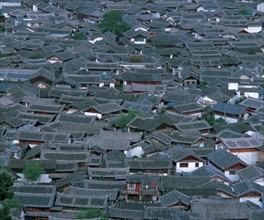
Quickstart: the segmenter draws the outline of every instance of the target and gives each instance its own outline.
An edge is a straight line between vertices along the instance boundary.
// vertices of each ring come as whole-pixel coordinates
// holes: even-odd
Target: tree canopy
[[[10,188],[13,184],[13,181],[10,176],[7,172],[3,171],[4,172],[0,173],[0,201],[4,201],[5,199],[10,198],[13,196],[13,193]]]
[[[116,119],[114,123],[117,127],[124,128],[126,125],[127,124],[138,115],[138,114],[133,111],[128,111],[128,114],[127,115],[123,115]]]
[[[26,179],[28,180],[35,181],[39,178],[44,171],[40,163],[38,162],[40,161],[28,160],[30,161],[26,161],[25,166],[23,170],[23,174],[24,174]]]
[[[76,40],[85,40],[86,38],[86,37],[85,33],[79,32],[74,32],[73,35],[73,39]]]
[[[12,184],[13,186],[13,181],[9,174],[8,173],[4,171],[0,171],[0,205],[2,202],[2,206],[0,209],[0,219],[3,220],[11,220],[10,212],[10,208],[5,202],[11,198],[13,197],[13,192],[11,189]]]
[[[101,30],[105,32],[108,31],[109,31],[115,34],[118,38],[122,37],[124,32],[128,31],[131,28],[129,24],[123,21],[121,13],[114,11],[110,11],[106,13],[105,13],[103,17],[103,19],[99,25],[98,25]]]
[[[95,209],[91,209],[83,211],[79,213],[78,212],[77,219],[82,219],[97,218],[101,217],[102,218],[107,218],[108,216],[107,212],[103,211],[99,209],[93,208]]]
[[[205,111],[202,115],[202,119],[206,120],[210,125],[219,124],[225,124],[227,123],[225,119],[224,118],[220,118],[216,119],[212,114],[206,111],[206,113]]]

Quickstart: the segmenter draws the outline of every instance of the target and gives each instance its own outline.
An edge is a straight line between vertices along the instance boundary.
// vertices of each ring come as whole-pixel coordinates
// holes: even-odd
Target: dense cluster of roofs
[[[9,167],[15,181],[13,191],[22,203],[23,209],[18,216],[28,219],[74,219],[81,210],[98,209],[106,211],[109,219],[263,219],[264,185],[264,37],[262,28],[264,23],[264,2],[249,0],[192,0],[126,0],[122,1],[54,0],[12,0],[0,2],[0,114],[0,158],[2,166]],[[97,26],[108,11],[122,12],[122,19],[132,28],[119,37],[113,32],[104,32]],[[22,175],[26,160],[38,160],[45,171],[36,182],[29,181]],[[76,40],[76,33],[85,38]]]

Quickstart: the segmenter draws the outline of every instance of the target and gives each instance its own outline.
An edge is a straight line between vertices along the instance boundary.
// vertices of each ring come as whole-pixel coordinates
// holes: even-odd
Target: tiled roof
[[[211,126],[204,120],[200,120],[202,121],[197,121],[186,123],[174,123],[175,126],[178,130],[183,131],[190,131],[194,130],[195,131],[199,131],[207,129],[211,129]]]
[[[230,153],[223,149],[221,149],[207,155],[208,160],[212,163],[216,165],[218,167],[224,170],[225,170],[237,164],[238,163],[244,164],[245,167],[247,165],[237,157],[237,156]]]
[[[257,148],[263,146],[263,144],[262,140],[254,138],[255,137],[240,137],[238,138],[220,138],[221,142],[229,149],[246,149]]]
[[[18,186],[16,183],[13,187],[14,193],[19,199],[23,204],[25,207],[46,208],[51,208],[53,205],[55,197],[55,186],[53,185],[41,186],[43,185],[25,185],[19,184]]]
[[[175,190],[174,190],[170,192],[161,196],[160,196],[159,200],[162,206],[165,207],[169,207],[173,205],[178,203],[183,204],[186,206],[188,206],[190,203],[190,198],[187,196]]]
[[[254,165],[250,165],[252,166],[249,166],[244,169],[237,172],[237,174],[240,178],[242,180],[248,180],[246,179],[253,181],[264,176],[264,169],[263,169],[260,167]]]

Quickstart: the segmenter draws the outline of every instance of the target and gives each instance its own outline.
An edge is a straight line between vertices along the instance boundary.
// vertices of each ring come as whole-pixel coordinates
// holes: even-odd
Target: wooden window
[[[199,167],[199,163],[195,163],[195,167]]]
[[[236,175],[236,171],[229,171],[229,175]]]
[[[135,184],[133,183],[128,183],[128,190],[134,190],[135,188]]]
[[[180,167],[188,167],[188,163],[180,163]]]

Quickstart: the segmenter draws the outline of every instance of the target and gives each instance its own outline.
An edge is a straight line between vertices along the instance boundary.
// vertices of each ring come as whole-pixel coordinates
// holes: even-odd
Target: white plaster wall
[[[92,40],[89,40],[90,43],[94,44],[98,41],[100,41],[104,39],[103,37],[98,37]]]
[[[0,4],[0,6],[9,7],[20,7],[21,6],[21,2],[17,1],[19,2],[11,2],[1,1]]]
[[[13,139],[12,144],[19,144],[19,140],[14,140]]]
[[[52,64],[53,64],[57,62],[58,62],[60,61],[52,60],[47,60]]]
[[[221,118],[225,119],[227,123],[237,123],[238,121],[238,119],[234,119],[234,118],[227,117],[216,115],[214,115],[215,120],[216,119],[220,119]]]
[[[98,113],[87,112],[83,113],[87,116],[95,116],[100,119],[102,118],[102,114]]]
[[[177,162],[176,165],[176,172],[181,172],[179,173],[184,172],[191,172],[203,166],[203,162],[193,162],[183,161],[181,162]],[[188,167],[180,167],[180,163],[188,163]],[[195,167],[195,163],[199,163],[199,167]]]
[[[224,173],[227,178],[231,181],[234,182],[234,181],[238,181],[239,180],[239,176],[236,174],[232,175],[231,173],[230,175],[230,171],[225,171]]]
[[[252,27],[248,26],[250,27],[243,29],[249,33],[258,33],[262,31],[262,27],[260,26]]]
[[[220,192],[217,194],[219,195],[223,198],[234,198],[224,193]]]
[[[239,158],[246,163],[250,165],[254,164],[255,165],[258,160],[259,162],[260,158],[259,152],[239,152],[235,153],[237,152],[233,152],[231,153],[238,156],[238,158]]]
[[[196,113],[190,114],[189,115],[201,117],[202,113],[200,112]]]
[[[262,178],[259,178],[253,181],[253,182],[262,186],[264,186],[264,177],[260,177]]]
[[[71,114],[77,111],[77,109],[67,109],[69,110],[65,113],[67,114]]]
[[[36,182],[35,180],[34,182],[43,183],[50,183],[52,181],[51,177],[50,179],[48,174],[41,174],[41,175]],[[23,173],[17,173],[18,177],[18,181],[26,181],[25,176]]]
[[[134,30],[137,31],[141,30],[146,32],[149,31],[145,28],[143,27],[139,27]]]
[[[228,90],[238,90],[238,83],[228,83]]]
[[[242,197],[244,198],[239,198],[239,202],[242,203],[246,201],[250,201],[257,205],[261,208],[263,208],[263,206],[260,200],[259,202],[259,199],[261,198],[257,197]]]
[[[255,92],[246,92],[245,91],[244,96],[249,97],[251,97],[259,99],[259,93]]]
[[[257,6],[257,11],[264,12],[264,2],[259,4]]]
[[[146,39],[145,39],[142,41],[138,41],[133,38],[132,37],[131,42],[133,42],[135,44],[146,44]]]

